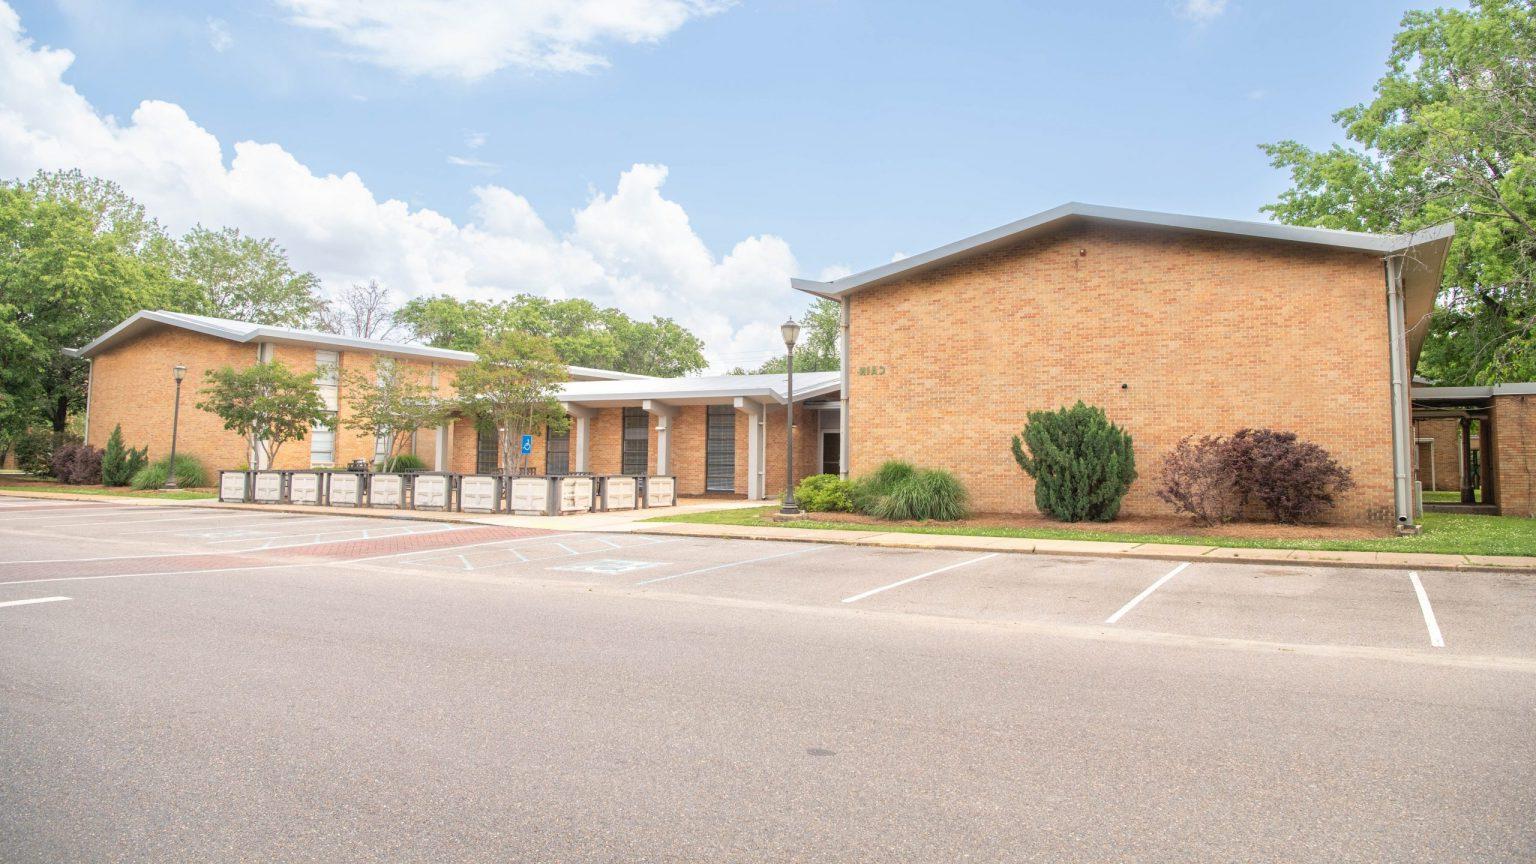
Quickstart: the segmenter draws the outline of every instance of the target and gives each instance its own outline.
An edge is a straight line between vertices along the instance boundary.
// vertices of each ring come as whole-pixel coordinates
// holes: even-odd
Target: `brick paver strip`
[[[270,550],[280,556],[295,556],[318,557],[339,560],[431,550],[475,543],[482,543],[559,533],[547,530],[496,526],[477,526],[376,538],[350,540]]]

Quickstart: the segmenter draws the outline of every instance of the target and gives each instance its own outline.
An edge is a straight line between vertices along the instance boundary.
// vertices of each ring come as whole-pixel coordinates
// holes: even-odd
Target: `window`
[[[317,373],[316,388],[327,413],[326,419],[316,422],[311,428],[311,466],[327,466],[335,464],[335,431],[338,406],[339,376],[339,353],[334,351],[316,351],[315,361]]]
[[[649,427],[648,414],[641,408],[623,408],[623,428],[621,472],[626,475],[644,475],[648,473],[648,447]]]
[[[735,466],[735,437],[736,409],[730,405],[709,405],[707,409],[706,460],[706,491],[723,492],[734,492]]]
[[[568,474],[570,470],[569,433],[569,426],[566,431],[558,432],[546,427],[546,460],[545,471],[546,475]]]
[[[498,437],[494,429],[482,428],[477,430],[476,465],[476,473],[485,474],[494,474],[499,473],[499,458]]]

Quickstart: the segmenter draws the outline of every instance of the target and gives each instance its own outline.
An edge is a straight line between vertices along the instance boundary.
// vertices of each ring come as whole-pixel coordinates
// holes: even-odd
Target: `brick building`
[[[1415,478],[1444,489],[1454,446],[1441,443],[1436,421],[1476,416],[1487,489],[1485,507],[1527,515],[1536,505],[1536,385],[1438,389],[1410,383],[1440,280],[1451,226],[1406,235],[1375,235],[1070,204],[891,264],[828,282],[794,280],[793,287],[841,303],[843,371],[795,375],[793,440],[796,479],[815,473],[863,474],[890,457],[952,470],[965,482],[979,511],[1033,512],[1031,480],[1015,465],[1008,446],[1030,411],[1086,402],[1100,406],[1134,437],[1140,475],[1125,503],[1126,514],[1168,512],[1152,493],[1163,456],[1184,436],[1266,427],[1289,430],[1324,446],[1352,470],[1357,485],[1333,515],[1338,520],[1407,528],[1416,521]],[[658,379],[574,367],[560,397],[573,421],[568,433],[536,439],[530,465],[547,473],[667,473],[678,477],[678,492],[774,497],[784,486],[786,383],[784,375]],[[161,313],[141,313],[77,353],[92,360],[89,441],[99,447],[119,421],[129,442],[163,453],[168,444],[172,364],[184,362],[194,383],[207,368],[274,358],[305,371],[322,362],[364,368],[383,355],[405,362],[449,395],[454,369],[474,360],[470,354]],[[413,451],[434,468],[463,472],[495,470],[495,446],[462,420],[418,438]],[[245,463],[244,445],[184,396],[180,445],[217,469]],[[373,454],[373,443],[350,433],[320,431],[282,451],[277,468],[341,463]],[[345,413],[346,393],[326,394]]]
[[[223,428],[221,419],[194,407],[205,373],[216,368],[277,361],[298,372],[321,372],[316,388],[334,414],[331,421],[279,449],[273,468],[341,467],[356,459],[377,461],[384,445],[363,433],[345,428],[349,407],[348,372],[370,377],[380,360],[403,365],[418,382],[426,383],[445,399],[453,397],[455,372],[476,359],[471,353],[160,311],[139,312],[74,354],[90,363],[85,439],[100,448],[119,424],[127,446],[147,446],[155,459],[169,451],[175,393],[173,366],[187,366],[177,425],[177,448],[215,470],[254,464],[263,454],[251,454],[244,438]],[[573,421],[566,432],[536,436],[528,464],[540,473],[674,474],[681,494],[726,493],[766,497],[779,494],[784,485],[786,379],[783,375],[664,379],[572,366],[561,397]],[[836,372],[796,375],[797,477],[836,468],[837,402],[824,397],[838,385]],[[469,419],[457,418],[437,429],[421,431],[405,450],[421,458],[431,470],[492,474],[499,469],[495,435],[481,433]],[[822,441],[829,433],[833,463],[822,464]]]
[[[794,288],[841,302],[845,329],[845,464],[855,475],[897,456],[953,471],[966,483],[981,511],[1026,512],[1034,510],[1032,483],[1012,459],[1009,444],[1032,410],[1057,408],[1081,400],[1101,407],[1134,437],[1139,474],[1124,504],[1126,514],[1168,512],[1152,493],[1163,456],[1185,435],[1230,433],[1245,426],[1291,430],[1324,446],[1351,469],[1357,485],[1334,514],[1340,520],[1409,527],[1414,521],[1409,375],[1423,341],[1452,231],[1449,225],[1407,236],[1365,234],[1069,204],[930,251],[829,282],[795,280]]]

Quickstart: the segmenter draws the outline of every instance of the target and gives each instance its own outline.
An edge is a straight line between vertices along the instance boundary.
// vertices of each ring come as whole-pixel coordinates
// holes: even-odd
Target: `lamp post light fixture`
[[[186,366],[178,363],[173,370],[173,374],[175,382],[175,395],[173,409],[173,422],[172,435],[166,482],[163,488],[167,490],[174,490],[178,488],[175,459],[176,455],[177,435],[179,423],[179,409],[181,385],[187,370]]]
[[[784,515],[797,515],[801,512],[794,498],[794,473],[793,428],[794,424],[793,353],[801,327],[792,317],[781,326],[781,332],[786,348],[787,399],[786,404],[786,487],[780,512]]]

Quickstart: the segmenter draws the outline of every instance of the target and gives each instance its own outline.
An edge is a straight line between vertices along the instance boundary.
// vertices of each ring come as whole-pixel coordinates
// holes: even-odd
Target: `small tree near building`
[[[556,397],[567,370],[548,341],[540,337],[515,331],[509,331],[479,346],[477,362],[459,371],[456,381],[460,409],[480,423],[497,431],[499,462],[504,476],[524,467],[527,460],[520,454],[519,441],[524,434],[534,434],[547,427],[559,431],[566,429],[568,421],[563,407]]]
[[[343,391],[348,394],[348,411],[343,426],[369,435],[385,442],[382,470],[394,470],[394,463],[421,429],[434,427],[442,423],[447,413],[447,408],[437,396],[433,388],[416,380],[405,365],[384,356],[376,361],[373,377],[356,371],[343,375]]]
[[[1079,401],[1075,406],[1054,411],[1030,412],[1023,434],[1012,439],[1013,455],[1020,466],[1035,479],[1035,500],[1039,511],[1062,521],[1112,521],[1118,513],[1123,498],[1137,475],[1131,436],[1109,420],[1101,408],[1088,406]]]
[[[316,373],[303,374],[294,372],[281,363],[273,361],[239,369],[227,366],[206,372],[206,385],[199,391],[205,398],[195,406],[220,417],[225,428],[246,437],[251,452],[258,454],[258,468],[272,466],[283,443],[304,438],[313,425],[328,418],[328,412],[315,386]]]

